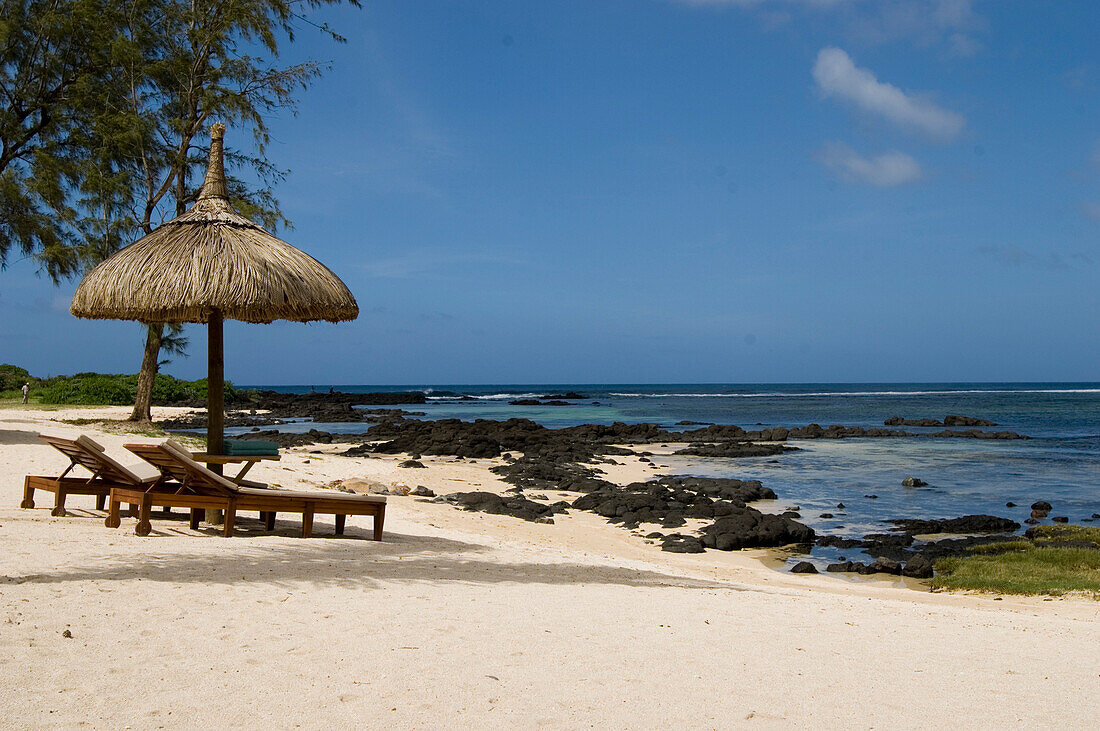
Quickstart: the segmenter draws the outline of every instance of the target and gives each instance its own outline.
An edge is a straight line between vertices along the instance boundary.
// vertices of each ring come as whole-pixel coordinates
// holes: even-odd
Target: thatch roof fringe
[[[210,162],[200,198],[189,210],[96,266],[78,286],[70,310],[77,317],[104,319],[132,319],[152,323],[207,322],[212,309],[220,310],[224,318],[264,324],[277,319],[338,322],[357,318],[359,306],[345,284],[322,263],[277,238],[233,209],[227,197],[222,159],[223,125],[215,124],[212,130]]]

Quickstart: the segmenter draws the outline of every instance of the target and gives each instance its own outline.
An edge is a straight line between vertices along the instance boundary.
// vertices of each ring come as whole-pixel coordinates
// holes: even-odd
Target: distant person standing
[[[28,402],[30,387],[29,383],[25,383],[21,388],[22,394],[22,404],[28,404]]]

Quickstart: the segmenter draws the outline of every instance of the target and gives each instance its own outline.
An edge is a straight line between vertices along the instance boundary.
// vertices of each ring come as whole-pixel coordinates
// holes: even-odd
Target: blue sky
[[[301,97],[300,112],[273,119],[269,157],[292,174],[277,190],[294,228],[283,236],[329,265],[354,291],[362,312],[353,324],[227,325],[226,376],[239,383],[421,383],[1100,380],[1100,59],[1098,2],[937,0],[657,0],[522,2],[366,1],[363,9],[340,8],[313,15],[350,39],[336,46],[304,25],[283,60],[331,60],[332,69]],[[141,362],[142,337],[135,323],[81,322],[66,313],[74,284],[55,288],[23,262],[0,272],[0,358],[44,375],[89,370],[133,373]],[[205,372],[205,337],[191,325],[192,354],[166,370],[189,379]]]

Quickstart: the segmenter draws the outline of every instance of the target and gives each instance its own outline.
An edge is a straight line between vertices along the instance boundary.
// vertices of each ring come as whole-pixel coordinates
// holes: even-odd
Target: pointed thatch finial
[[[228,191],[224,172],[223,155],[223,139],[226,127],[219,122],[212,125],[211,130],[211,141],[208,166],[203,186],[199,193],[198,200],[213,198],[219,198],[228,199]]]

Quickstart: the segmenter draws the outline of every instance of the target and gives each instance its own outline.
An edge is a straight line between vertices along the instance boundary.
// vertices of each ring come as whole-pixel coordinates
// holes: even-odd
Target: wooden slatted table
[[[279,454],[267,455],[212,455],[202,452],[196,452],[191,455],[195,461],[210,464],[244,464],[238,475],[227,477],[238,485],[246,484],[244,478],[247,473],[257,462],[266,460],[277,461],[282,458]]]

